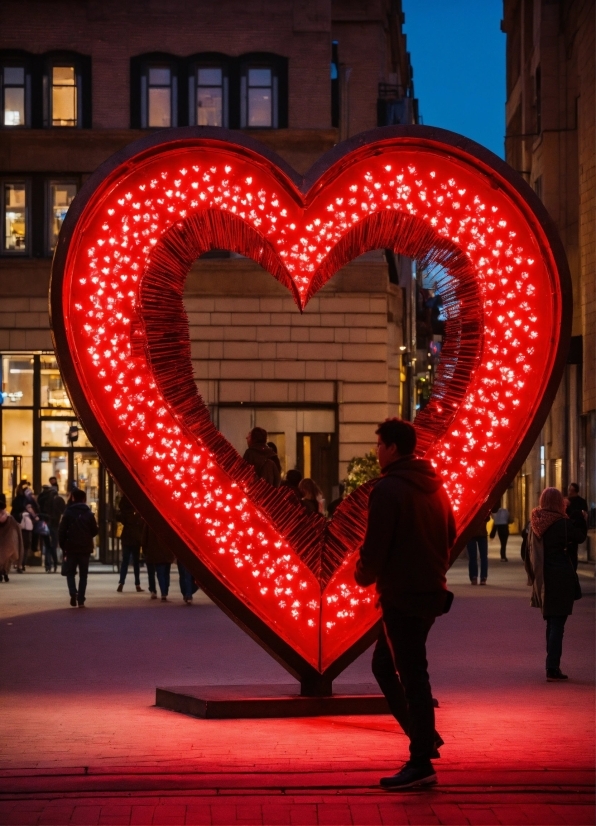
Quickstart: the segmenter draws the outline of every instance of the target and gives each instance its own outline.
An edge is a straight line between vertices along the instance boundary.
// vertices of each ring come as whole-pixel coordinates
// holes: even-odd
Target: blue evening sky
[[[419,103],[422,122],[426,125],[441,127],[464,135],[487,147],[500,157],[504,157],[505,109],[505,35],[499,30],[502,13],[502,0],[403,0],[402,5],[406,20],[404,29],[414,71],[414,91]]]

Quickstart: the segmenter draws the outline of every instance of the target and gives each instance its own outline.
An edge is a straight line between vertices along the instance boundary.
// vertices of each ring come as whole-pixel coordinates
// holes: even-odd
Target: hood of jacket
[[[430,461],[425,459],[421,459],[413,455],[403,457],[385,467],[380,478],[393,477],[403,478],[410,485],[417,488],[421,491],[427,493],[435,493],[442,485],[441,480],[435,471]]]
[[[87,504],[83,502],[77,502],[66,505],[65,514],[67,510],[69,514],[73,514],[78,516],[91,511],[91,510]]]

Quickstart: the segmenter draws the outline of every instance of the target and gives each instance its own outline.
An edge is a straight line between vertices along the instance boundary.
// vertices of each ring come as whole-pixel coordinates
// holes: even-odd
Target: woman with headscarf
[[[560,669],[564,628],[567,618],[572,612],[574,600],[582,596],[569,551],[574,542],[583,543],[587,534],[587,526],[583,516],[568,518],[563,497],[558,489],[551,487],[542,491],[539,507],[532,510],[528,538],[528,551],[526,555],[525,564],[532,590],[531,606],[540,608],[546,623],[546,678],[549,683],[569,679]]]

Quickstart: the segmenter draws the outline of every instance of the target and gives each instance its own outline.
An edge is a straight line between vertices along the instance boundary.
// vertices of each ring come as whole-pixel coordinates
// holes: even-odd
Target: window
[[[69,207],[77,193],[77,184],[73,182],[50,182],[48,186],[48,250],[50,253],[54,251],[63,222]]]
[[[3,212],[2,219],[2,253],[8,253],[27,254],[28,246],[27,186],[25,182],[3,182],[2,187],[2,208]]]
[[[287,105],[288,96],[287,85],[287,59],[274,54],[264,53],[252,53],[240,57],[240,128],[286,128],[288,124]]]
[[[4,66],[2,72],[2,124],[5,126],[26,126],[26,74],[24,66]]]
[[[74,66],[64,66],[54,65],[51,69],[51,126],[58,126],[75,127],[78,123],[78,103],[76,70]]]
[[[241,122],[243,127],[254,128],[277,128],[277,97],[276,80],[270,67],[248,67],[242,78],[241,101]]]
[[[172,124],[172,74],[170,69],[166,67],[150,67],[148,71],[148,94],[147,107],[148,111],[147,122],[147,126],[152,127],[170,127]]]
[[[227,126],[227,81],[221,67],[205,67],[197,67],[196,86],[196,124],[200,126]],[[224,118],[224,110],[226,115]]]

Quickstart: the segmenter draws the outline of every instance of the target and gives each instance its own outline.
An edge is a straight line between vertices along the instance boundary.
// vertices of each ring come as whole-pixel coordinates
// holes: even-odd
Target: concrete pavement
[[[439,619],[431,632],[429,655],[433,692],[440,700],[436,724],[446,742],[436,766],[440,783],[430,791],[390,794],[379,790],[378,777],[394,771],[407,756],[407,741],[389,716],[367,717],[221,721],[192,719],[153,707],[156,684],[195,684],[288,683],[287,673],[201,594],[192,607],[183,605],[175,577],[170,602],[163,604],[135,592],[130,571],[124,593],[116,594],[117,576],[109,572],[90,575],[87,610],[71,609],[63,577],[30,571],[0,586],[0,686],[3,707],[0,754],[0,824],[271,823],[536,823],[594,824],[594,569],[582,566],[583,597],[567,624],[562,665],[571,678],[567,685],[547,684],[544,678],[544,623],[538,611],[531,609],[516,537],[511,539],[508,563],[501,563],[492,542],[488,587],[469,586],[465,561],[458,561],[449,575],[456,599],[449,615]],[[363,655],[337,682],[370,683],[370,654]]]

